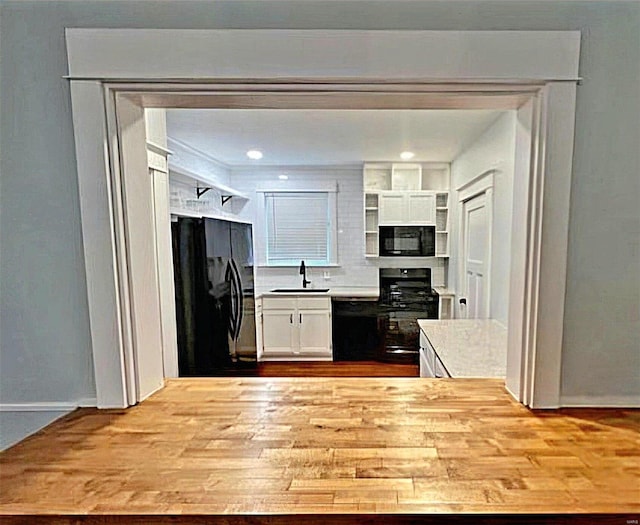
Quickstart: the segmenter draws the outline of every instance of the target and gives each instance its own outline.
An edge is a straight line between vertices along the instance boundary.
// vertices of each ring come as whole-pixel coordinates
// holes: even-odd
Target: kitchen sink
[[[274,289],[270,292],[277,293],[324,293],[329,291],[329,289],[321,289],[299,288],[282,288],[278,289]]]

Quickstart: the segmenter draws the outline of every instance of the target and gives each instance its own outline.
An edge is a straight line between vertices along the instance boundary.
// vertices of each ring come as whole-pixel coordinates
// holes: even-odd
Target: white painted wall
[[[338,256],[339,266],[330,268],[308,268],[308,277],[315,287],[344,287],[377,286],[379,267],[431,267],[433,285],[445,285],[445,263],[440,259],[423,260],[414,258],[396,258],[368,259],[364,257],[364,233],[362,168],[357,167],[311,168],[274,168],[231,170],[231,185],[252,198],[239,215],[255,224],[254,233],[258,238],[264,235],[264,220],[259,215],[258,199],[263,198],[263,194],[255,191],[257,187],[271,185],[275,187],[296,187],[296,182],[303,181],[311,185],[315,182],[319,184],[338,181],[337,206]],[[302,281],[297,268],[276,268],[263,266],[256,269],[256,288],[258,292],[278,287],[299,287]],[[285,171],[289,179],[281,182],[277,176]],[[323,275],[327,270],[330,274],[330,280],[325,280]]]
[[[298,3],[261,1],[216,1],[214,17],[211,3],[183,1],[71,2],[7,1],[0,8],[0,151],[0,402],[5,403],[68,401],[95,395],[82,245],[69,85],[61,77],[67,73],[64,27],[286,28],[472,30],[583,30],[579,73],[585,79],[578,88],[564,331],[562,387],[563,397],[637,399],[640,395],[637,372],[640,368],[640,254],[639,179],[637,168],[640,164],[640,94],[637,88],[640,83],[640,6],[635,2],[500,2],[457,2],[455,10],[446,2],[307,1]],[[0,413],[0,427],[12,426]]]
[[[495,169],[494,178],[492,244],[491,249],[490,316],[506,326],[508,314],[511,250],[511,234],[516,126],[516,111],[510,111],[501,116],[474,141],[452,162],[451,167],[452,232],[451,242],[450,282],[457,294],[461,294],[460,283],[457,282],[459,258],[459,247],[457,246],[459,209],[457,189],[488,170]]]

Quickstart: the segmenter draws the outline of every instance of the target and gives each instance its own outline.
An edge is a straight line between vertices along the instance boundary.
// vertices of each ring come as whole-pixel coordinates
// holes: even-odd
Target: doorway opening
[[[162,368],[151,350],[159,343],[157,281],[154,270],[155,248],[135,239],[152,239],[153,220],[145,145],[144,108],[181,108],[320,109],[518,109],[518,122],[524,127],[522,152],[529,177],[514,179],[514,195],[525,195],[526,206],[514,207],[513,228],[527,234],[514,239],[511,261],[509,315],[518,321],[509,326],[506,387],[528,406],[549,407],[560,406],[560,373],[571,159],[580,32],[302,31],[233,30],[189,31],[68,29],[67,36],[84,242],[98,407],[131,405],[162,384]],[[326,53],[327,40],[345,50],[339,57]],[[510,50],[509,54],[495,54],[496,47]],[[164,56],[161,66],[149,57]],[[122,53],[123,49],[135,49],[137,53]],[[296,310],[307,305],[296,303]]]
[[[475,316],[452,309],[453,298],[464,296],[454,277],[458,267],[456,189],[486,168],[500,169],[499,182],[504,236],[509,244],[515,156],[516,110],[462,109],[433,110],[233,109],[146,109],[147,129],[166,117],[165,137],[153,137],[172,151],[168,161],[170,210],[156,219],[156,228],[166,237],[167,212],[172,216],[174,287],[177,293],[177,328],[166,330],[174,315],[162,316],[163,330],[177,340],[178,370],[173,356],[165,355],[165,376],[276,375],[418,375],[419,319],[492,316],[489,307]],[[289,290],[289,299],[301,294],[328,295],[303,315],[271,296],[283,295],[273,290]],[[508,259],[497,283],[496,300],[502,310],[498,320],[506,329],[509,282]],[[423,238],[422,253],[380,251],[391,242],[407,244],[406,235],[415,231]],[[506,339],[500,369],[486,370],[485,377],[506,376]],[[231,279],[236,271],[224,271],[230,257],[234,268],[247,269],[241,279]],[[412,273],[410,290],[396,275]],[[265,155],[257,160],[246,156],[251,147]],[[239,228],[248,229],[248,235],[228,235]],[[318,260],[317,248],[324,243],[323,260]],[[274,227],[276,202],[281,223]],[[173,254],[158,254],[158,265]],[[284,250],[284,259],[273,256],[276,249]],[[167,201],[165,186],[157,199]],[[299,269],[301,260],[307,263],[301,278]],[[472,373],[456,369],[456,378]],[[401,199],[409,200],[407,217]],[[396,230],[405,240],[393,240]],[[326,220],[329,201],[333,206]],[[173,299],[173,289],[164,295]]]
[[[355,288],[353,279],[364,288],[377,289],[380,297],[380,274],[385,268],[406,271],[412,268],[427,269],[429,285],[433,287],[436,297],[438,288],[452,303],[447,314],[439,303],[437,317],[470,317],[468,313],[454,305],[457,298],[464,299],[456,287],[451,291],[448,286],[457,287],[455,275],[458,271],[460,258],[456,237],[459,231],[456,221],[460,213],[456,206],[463,191],[470,183],[468,179],[476,180],[478,167],[469,170],[467,165],[478,149],[482,150],[486,132],[501,120],[509,121],[511,133],[509,156],[510,171],[506,176],[510,181],[510,199],[519,198],[517,206],[521,209],[527,209],[528,192],[522,192],[517,195],[513,192],[515,177],[521,178],[520,187],[529,187],[529,170],[531,158],[536,155],[532,133],[535,125],[537,99],[540,87],[528,87],[512,94],[496,96],[495,91],[488,95],[479,93],[472,104],[466,94],[464,99],[452,92],[445,108],[438,111],[451,117],[463,114],[466,106],[467,115],[474,114],[478,122],[476,127],[463,141],[466,148],[458,148],[455,158],[419,158],[414,162],[394,162],[391,153],[361,155],[348,165],[324,164],[300,166],[280,163],[260,166],[245,164],[229,170],[229,178],[221,180],[219,175],[228,165],[217,158],[214,150],[203,152],[195,145],[187,143],[183,138],[171,138],[172,119],[180,123],[180,112],[185,112],[186,122],[199,121],[193,105],[199,106],[200,110],[216,115],[226,114],[225,118],[235,117],[245,119],[245,124],[238,126],[220,126],[220,118],[212,127],[219,129],[234,129],[241,135],[253,127],[263,129],[282,129],[282,126],[262,126],[255,124],[248,125],[244,113],[253,113],[252,118],[261,113],[264,118],[282,117],[293,113],[309,122],[308,114],[315,114],[317,123],[319,116],[337,115],[337,126],[345,126],[339,116],[346,114],[379,118],[387,112],[387,117],[401,115],[406,119],[426,120],[428,114],[438,114],[428,96],[424,94],[426,108],[396,109],[402,99],[397,92],[393,94],[394,103],[390,103],[391,95],[381,105],[379,92],[366,110],[361,108],[366,104],[361,100],[359,109],[351,109],[352,100],[342,100],[328,95],[320,105],[317,95],[308,107],[300,107],[300,99],[296,101],[293,111],[280,94],[279,100],[270,102],[267,95],[260,106],[275,106],[255,110],[239,109],[236,101],[232,108],[212,108],[211,103],[216,100],[215,95],[198,93],[197,99],[186,96],[182,91],[178,96],[170,91],[116,91],[113,108],[116,117],[119,158],[122,162],[125,191],[128,177],[135,177],[136,164],[142,169],[140,151],[136,154],[129,151],[135,147],[133,138],[137,136],[137,144],[147,155],[149,150],[160,151],[164,148],[148,144],[145,114],[167,108],[169,117],[167,128],[169,139],[165,152],[169,158],[166,171],[169,190],[169,213],[173,196],[173,227],[175,232],[177,225],[201,221],[201,230],[212,230],[222,224],[252,224],[253,249],[244,262],[244,266],[252,265],[256,266],[255,279],[251,301],[238,302],[234,309],[231,303],[223,308],[229,314],[217,320],[218,330],[212,330],[211,315],[206,316],[203,324],[209,326],[209,335],[218,334],[218,356],[227,362],[221,374],[219,363],[211,362],[212,345],[208,344],[207,350],[197,358],[196,354],[186,355],[182,344],[182,365],[184,372],[180,372],[180,351],[172,341],[161,340],[160,344],[164,351],[164,358],[157,350],[157,338],[154,345],[142,340],[142,336],[129,357],[132,383],[138,386],[129,393],[135,399],[142,399],[159,387],[164,377],[173,377],[181,375],[205,375],[254,374],[245,367],[247,354],[240,360],[237,353],[230,350],[237,348],[238,339],[234,337],[234,330],[226,330],[231,312],[241,310],[244,314],[244,328],[253,331],[254,324],[246,319],[255,320],[256,362],[333,361],[332,347],[337,343],[332,337],[330,320],[337,309],[331,307],[331,296],[325,298],[322,308],[309,308],[310,295],[301,299],[265,298],[272,290],[295,288],[298,271],[291,264],[269,265],[267,259],[267,250],[271,247],[265,222],[269,204],[268,199],[280,193],[287,196],[317,192],[321,190],[335,195],[336,204],[333,211],[337,215],[336,225],[338,262],[340,258],[340,235],[344,235],[343,245],[351,244],[362,263],[353,274],[349,272],[349,267],[343,263],[312,266],[306,275],[320,289],[341,288],[333,284],[332,279],[342,278],[341,287]],[[427,221],[444,222],[436,227],[437,233],[434,237],[434,257],[376,257],[369,253],[368,243],[372,233],[377,233],[378,225],[394,223],[385,214],[392,206],[385,208],[385,199],[398,196],[421,199],[425,197],[434,197],[434,217]],[[418,343],[420,339],[416,321],[421,318],[430,317],[425,313],[415,314],[409,319],[405,319],[408,312],[387,308],[383,320],[378,319],[378,327],[384,322],[377,345],[384,346],[384,341],[388,340]],[[161,338],[169,320],[163,310],[163,302],[175,295],[172,290],[183,289],[174,282],[169,285],[170,293],[158,290],[155,302],[146,303],[154,306],[147,309],[147,313],[155,311],[157,318],[154,323]],[[201,159],[209,157],[213,165],[206,177],[198,174],[198,169],[183,165],[186,156],[199,150]],[[511,299],[508,272],[502,275],[502,292],[501,307],[505,314],[503,322],[504,328],[511,323],[517,325],[516,321],[510,321],[506,315],[511,310],[508,306]],[[385,180],[380,170],[386,165],[391,168],[389,180],[396,184],[410,184],[400,192],[395,185],[377,192],[369,186],[378,177],[382,177],[378,182]],[[140,202],[135,205],[130,196],[123,200],[124,223],[132,220],[126,215],[137,214],[145,206]],[[519,153],[525,161],[516,167],[515,137],[518,132],[526,137],[520,137],[520,143],[526,143],[527,153]],[[412,174],[399,171],[399,175],[393,170],[417,166],[421,169],[421,175],[417,186],[413,188]],[[167,231],[167,217],[165,208],[163,217],[155,217],[148,227]],[[352,207],[357,203],[361,226],[352,224],[344,207]],[[166,264],[166,252],[163,257],[156,250],[153,257],[147,257],[146,271],[152,270],[148,263],[158,265]],[[375,194],[379,200],[378,217],[374,219],[375,224],[369,225],[375,206],[369,206],[368,199]],[[507,344],[505,336],[501,371],[496,374],[506,377],[508,356]],[[203,289],[205,300],[211,296],[214,283],[207,278]],[[504,162],[481,168],[496,172],[505,170]],[[413,366],[407,374],[416,374],[417,354],[413,360],[399,361]],[[352,195],[342,202],[349,184],[349,176],[358,183],[352,185]],[[475,312],[475,317],[488,317],[493,315],[489,304],[484,311]],[[418,205],[411,204],[415,213],[424,213],[425,205],[421,200]],[[197,330],[193,321],[191,331],[183,340],[196,339]],[[526,221],[516,221],[520,229],[519,234],[526,237]],[[173,148],[178,150],[176,157],[183,160],[182,164],[171,159],[168,153]],[[132,271],[135,260],[130,257],[122,272]],[[174,259],[181,258],[175,247],[181,245],[174,237],[173,248]],[[152,288],[146,287],[144,291],[146,301],[151,301]],[[342,260],[352,265],[356,257],[352,254]],[[137,120],[137,125],[123,127],[121,123]],[[522,300],[523,289],[514,292],[518,300]],[[519,117],[526,124],[519,131],[517,125]],[[231,274],[222,267],[217,273],[222,276]],[[224,149],[225,143],[213,140],[213,144]],[[487,157],[495,155],[495,151],[485,148]],[[214,272],[211,266],[203,272],[209,276]],[[513,223],[515,219],[508,211],[508,223]],[[353,231],[357,231],[357,243],[353,242]],[[177,312],[180,327],[180,305],[178,301]],[[229,294],[225,297],[232,298],[231,287],[227,286]],[[247,143],[245,136],[245,144],[256,144],[256,138]],[[303,128],[295,128],[298,138]],[[149,192],[153,191],[154,182],[147,187]],[[159,279],[156,286],[163,288],[163,282]],[[143,358],[138,356],[141,350],[147,353]],[[194,366],[198,359],[205,365]],[[138,257],[145,258],[144,254],[138,250]],[[400,149],[398,143],[392,146],[394,150]],[[145,336],[149,337],[153,330],[147,330]],[[301,148],[290,148],[299,154]],[[140,129],[145,133],[140,142]],[[207,202],[211,206],[210,210],[204,209]],[[159,226],[157,221],[164,221],[165,226]],[[204,253],[209,249],[205,246],[200,249]],[[203,140],[212,137],[204,133]],[[417,191],[407,194],[407,188]],[[401,218],[399,224],[405,224],[405,218]],[[486,376],[494,376],[497,372],[493,371]],[[163,190],[166,196],[166,186],[160,185]],[[266,375],[277,375],[278,372],[270,372]],[[290,366],[285,374],[292,374]],[[180,184],[184,193],[181,200]],[[366,282],[367,271],[371,282]],[[148,327],[153,326],[154,321],[150,320]],[[146,390],[140,388],[144,384],[148,385]],[[132,130],[139,127],[137,135]],[[147,199],[155,200],[148,193]],[[137,197],[145,199],[141,192]],[[244,294],[236,292],[236,298]],[[155,210],[164,208],[156,205]],[[187,250],[193,254],[193,247]],[[166,356],[171,351],[174,356]],[[392,141],[387,135],[388,143]],[[135,279],[131,274],[130,281]],[[270,325],[265,329],[265,323]]]

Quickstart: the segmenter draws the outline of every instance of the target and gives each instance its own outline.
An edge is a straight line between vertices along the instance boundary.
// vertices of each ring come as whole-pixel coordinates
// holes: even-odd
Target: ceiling
[[[228,166],[267,165],[321,165],[354,164],[366,161],[387,161],[400,160],[399,153],[408,150],[415,153],[414,161],[451,161],[476,137],[504,112],[491,110],[278,110],[214,109],[168,109],[167,114],[167,130],[169,136],[203,152]],[[250,161],[245,154],[250,149],[262,150],[264,157],[258,161]]]

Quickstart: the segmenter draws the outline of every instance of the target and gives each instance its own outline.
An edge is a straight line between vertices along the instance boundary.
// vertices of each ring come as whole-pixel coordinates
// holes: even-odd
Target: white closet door
[[[464,263],[465,295],[467,302],[467,318],[487,318],[489,314],[488,309],[488,298],[487,279],[490,233],[490,227],[486,204],[486,197],[484,193],[463,202],[464,254]]]

